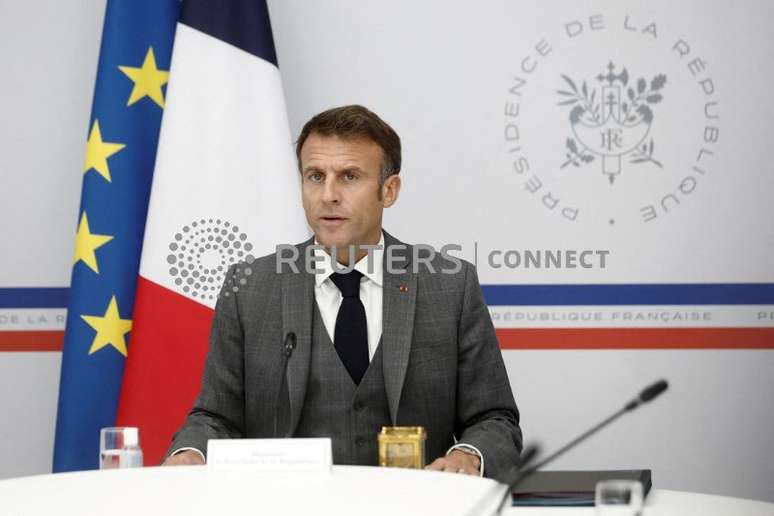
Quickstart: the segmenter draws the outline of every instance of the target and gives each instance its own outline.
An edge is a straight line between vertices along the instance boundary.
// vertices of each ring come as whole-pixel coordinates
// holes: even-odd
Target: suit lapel
[[[412,252],[411,247],[397,240],[385,231],[385,247],[404,245],[406,249],[392,254],[399,259],[399,265],[394,265],[393,269],[401,269],[403,273],[390,273],[387,266],[387,253],[385,253],[383,280],[383,313],[382,336],[383,372],[385,387],[392,423],[396,424],[401,394],[410,355],[416,300],[416,275],[411,273],[410,264]]]
[[[310,239],[299,246],[299,257],[296,262],[299,273],[285,272],[282,276],[283,280],[282,293],[282,338],[290,332],[296,333],[296,347],[288,363],[287,380],[290,404],[290,419],[289,436],[294,433],[300,417],[306,391],[311,357],[311,332],[314,297],[314,275],[305,272],[304,259],[306,247],[312,243],[314,239]]]

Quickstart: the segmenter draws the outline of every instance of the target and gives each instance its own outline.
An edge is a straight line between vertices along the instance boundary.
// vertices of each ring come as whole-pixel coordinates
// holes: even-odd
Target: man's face
[[[351,244],[377,244],[381,234],[383,209],[392,205],[397,198],[400,187],[400,178],[396,175],[389,176],[380,189],[380,179],[383,157],[382,149],[370,139],[343,139],[336,136],[322,136],[312,132],[305,141],[300,152],[302,177],[303,205],[307,220],[319,243],[327,247],[335,245],[340,250]]]

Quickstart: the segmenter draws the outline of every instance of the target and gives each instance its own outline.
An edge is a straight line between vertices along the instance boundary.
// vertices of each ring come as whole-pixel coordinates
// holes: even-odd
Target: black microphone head
[[[520,455],[519,470],[523,470],[530,466],[531,464],[540,452],[540,446],[536,444],[528,444],[522,451]]]
[[[668,382],[662,379],[658,381],[646,388],[641,392],[639,396],[640,402],[645,403],[650,401],[658,396],[668,389]]]
[[[294,332],[290,332],[285,336],[284,343],[284,348],[283,350],[285,355],[289,358],[296,346],[296,335]]]

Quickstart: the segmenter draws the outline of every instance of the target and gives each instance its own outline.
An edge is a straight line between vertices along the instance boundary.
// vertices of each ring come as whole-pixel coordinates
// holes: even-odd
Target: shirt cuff
[[[449,448],[446,454],[447,455],[453,451],[458,450],[469,453],[475,455],[480,459],[479,476],[483,478],[484,472],[484,460],[483,456],[479,450],[475,446],[467,444],[462,443],[458,443]]]
[[[170,454],[170,457],[184,451],[193,451],[197,453],[201,458],[204,463],[206,463],[206,459],[203,453],[199,450],[195,448],[189,447],[185,447],[177,449]]]

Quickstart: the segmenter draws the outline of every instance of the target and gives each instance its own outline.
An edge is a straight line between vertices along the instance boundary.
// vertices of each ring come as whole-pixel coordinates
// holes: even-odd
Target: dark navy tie
[[[360,280],[363,274],[354,269],[347,273],[333,273],[330,278],[340,291],[343,297],[336,321],[334,335],[334,346],[342,362],[349,373],[355,384],[359,384],[369,365],[367,322],[365,310],[359,296],[360,288]]]

